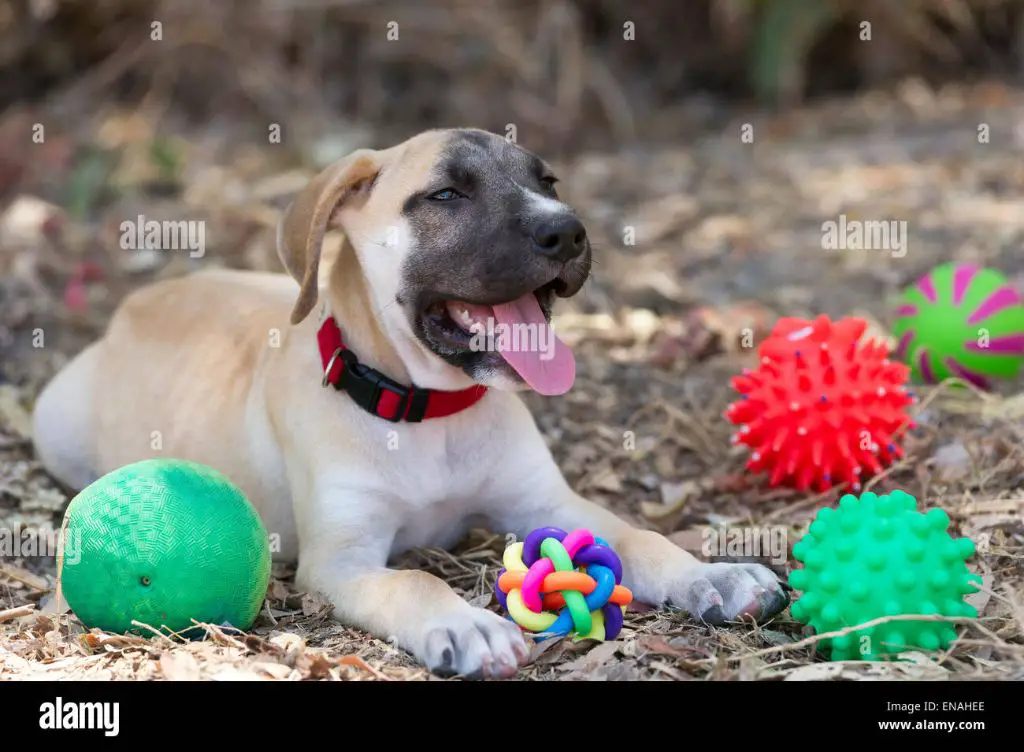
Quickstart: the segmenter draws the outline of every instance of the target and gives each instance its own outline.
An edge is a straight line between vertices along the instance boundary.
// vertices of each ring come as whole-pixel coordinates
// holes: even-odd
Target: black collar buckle
[[[346,349],[341,351],[339,355],[345,365],[338,380],[334,384],[335,388],[346,392],[359,405],[369,412],[390,422],[397,423],[403,420],[407,422],[420,422],[426,409],[427,391],[414,387],[408,387],[393,380],[380,372],[361,363],[352,351]],[[399,397],[398,407],[392,416],[382,415],[378,410],[381,397],[386,390]],[[410,401],[413,407],[410,411]]]

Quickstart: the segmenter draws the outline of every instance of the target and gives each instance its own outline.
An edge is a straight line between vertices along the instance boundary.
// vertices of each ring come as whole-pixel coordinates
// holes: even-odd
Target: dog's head
[[[316,304],[320,250],[326,228],[340,227],[352,247],[373,308],[386,335],[401,352],[412,380],[427,388],[454,388],[467,377],[480,384],[509,389],[532,388],[544,394],[561,394],[570,388],[576,372],[572,353],[554,334],[549,324],[553,299],[577,294],[590,273],[591,249],[584,227],[574,211],[557,197],[554,174],[544,161],[503,137],[476,129],[428,131],[386,151],[360,150],[322,171],[287,209],[279,229],[279,252],[286,269],[302,284],[291,322],[303,321]]]

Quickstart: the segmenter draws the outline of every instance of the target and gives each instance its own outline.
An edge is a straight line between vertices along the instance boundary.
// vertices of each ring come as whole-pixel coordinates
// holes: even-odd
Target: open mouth
[[[429,341],[442,356],[451,356],[473,352],[493,354],[494,366],[499,367],[504,363],[532,388],[545,395],[562,394],[570,388],[575,378],[575,362],[571,350],[554,333],[550,324],[552,303],[555,296],[565,292],[566,286],[562,280],[556,279],[515,300],[493,305],[488,305],[455,300],[444,300],[429,305],[422,314],[422,325]]]
[[[494,328],[497,323],[495,309],[502,307],[477,304],[456,300],[444,300],[428,306],[423,315],[424,323],[432,329],[447,344],[456,348],[470,348],[489,332],[493,335]],[[565,283],[556,279],[539,288],[531,293],[544,317],[545,322],[550,323],[551,311],[554,296],[565,287]]]

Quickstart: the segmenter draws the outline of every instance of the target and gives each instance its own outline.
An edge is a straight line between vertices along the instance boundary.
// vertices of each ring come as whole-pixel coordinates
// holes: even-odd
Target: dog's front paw
[[[681,582],[671,590],[669,605],[684,609],[691,615],[708,624],[716,625],[745,618],[752,618],[760,623],[783,610],[789,602],[789,596],[776,576],[767,568],[759,564],[705,563],[689,569]]]
[[[424,625],[420,649],[415,651],[419,659],[434,673],[445,676],[460,675],[470,678],[505,678],[513,676],[529,655],[529,649],[521,631],[516,625],[493,612],[467,605],[437,617]]]

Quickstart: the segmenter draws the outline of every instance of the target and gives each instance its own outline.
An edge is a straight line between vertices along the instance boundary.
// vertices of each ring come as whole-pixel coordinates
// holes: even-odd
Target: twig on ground
[[[30,615],[35,612],[35,607],[30,605],[26,605],[0,611],[0,623],[6,622],[21,617]]]

